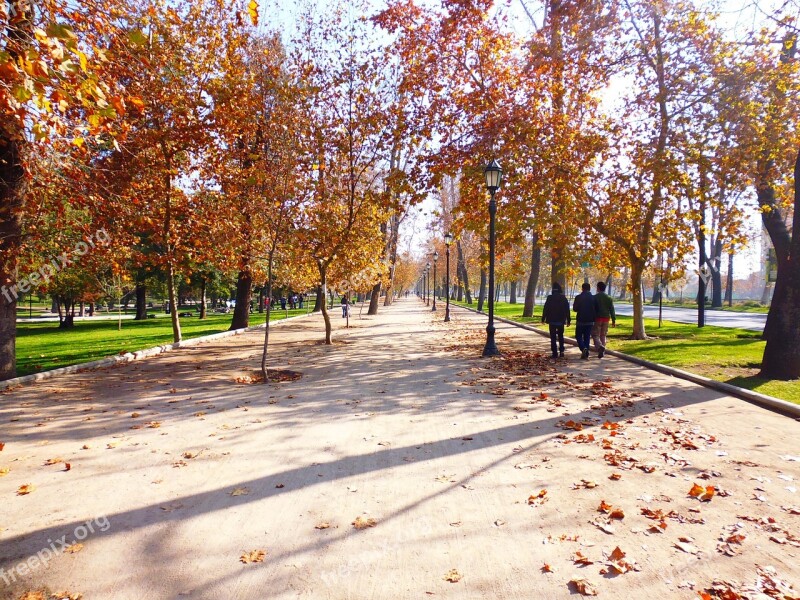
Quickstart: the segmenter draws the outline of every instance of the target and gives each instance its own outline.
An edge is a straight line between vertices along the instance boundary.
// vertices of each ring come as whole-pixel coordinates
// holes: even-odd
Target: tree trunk
[[[74,327],[74,311],[75,301],[72,299],[64,299],[63,303],[64,309],[63,319],[60,319],[59,328],[64,329],[70,329]]]
[[[371,294],[369,307],[368,311],[368,315],[378,315],[378,305],[380,296],[381,288],[381,284],[379,281],[373,288]]]
[[[728,262],[727,277],[725,297],[725,301],[730,308],[732,306],[733,298],[733,287],[734,283],[733,262],[734,254],[731,250],[728,255]]]
[[[658,294],[659,292],[658,279],[656,276],[654,279],[653,290],[651,300],[651,304],[655,304],[658,303]]]
[[[321,312],[323,307],[325,303],[325,293],[321,285],[316,287],[316,293],[315,304],[312,312],[314,313]]]
[[[206,310],[206,298],[207,280],[204,276],[201,279],[201,284],[200,313],[199,317],[201,320],[206,318],[207,315]]]
[[[541,264],[541,248],[539,245],[539,238],[537,233],[532,234],[531,249],[531,260],[530,273],[526,287],[525,300],[523,312],[523,317],[532,318],[535,304],[536,287],[540,276]]]
[[[180,322],[178,314],[177,297],[176,291],[174,267],[171,260],[168,260],[167,277],[168,297],[171,309],[170,313],[173,330],[173,342],[181,342],[182,336]]]
[[[513,279],[510,283],[509,304],[517,304],[517,281]]]
[[[145,284],[137,281],[135,291],[135,316],[134,320],[146,320],[147,316],[146,293],[147,289]]]
[[[485,301],[486,297],[487,279],[487,273],[485,268],[481,268],[480,273],[480,284],[477,309],[481,313],[483,310],[483,305]]]
[[[457,272],[459,284],[459,288],[457,294],[457,301],[461,302],[464,298],[464,292],[466,295],[466,300],[468,304],[472,304],[470,295],[468,277],[463,250],[460,240],[456,240],[457,268]]]
[[[325,325],[325,344],[328,345],[332,344],[332,326],[330,316],[328,312],[326,303],[324,301],[321,306],[321,310]],[[318,263],[318,268],[320,276],[320,281],[321,283],[320,288],[321,292],[320,296],[324,298],[327,292],[327,267],[321,259]]]
[[[711,308],[722,308],[722,287],[721,264],[722,244],[721,240],[717,239],[714,244],[712,251],[711,264],[712,291]]]
[[[642,280],[644,269],[644,261],[636,260],[631,266],[630,271],[633,308],[633,339],[640,340],[647,339],[644,322],[642,284]]]
[[[248,267],[240,271],[238,275],[236,290],[236,304],[234,311],[231,325],[229,330],[243,329],[249,327],[249,313],[250,303],[252,299],[252,275]]]
[[[623,269],[622,281],[620,285],[619,292],[617,299],[620,300],[624,300],[627,292],[629,276],[629,269],[626,265]]]
[[[798,153],[794,167],[794,204],[793,223],[788,252],[783,247],[779,253],[780,240],[776,244],[776,237],[789,235],[788,227],[781,221],[784,232],[776,231],[776,236],[767,228],[778,256],[777,269],[777,279],[764,333],[766,344],[761,366],[760,376],[771,379],[789,380],[800,378],[800,319],[800,151]],[[766,226],[767,216],[761,213]],[[776,224],[771,224],[774,230]]]
[[[268,376],[267,363],[270,327],[270,317],[272,306],[271,300],[267,305],[266,310],[265,332],[261,364],[261,372],[264,379],[264,384],[268,383]],[[272,298],[272,269],[274,257],[274,244],[272,249],[269,254],[268,265],[268,272],[266,288],[266,292],[267,298]]]

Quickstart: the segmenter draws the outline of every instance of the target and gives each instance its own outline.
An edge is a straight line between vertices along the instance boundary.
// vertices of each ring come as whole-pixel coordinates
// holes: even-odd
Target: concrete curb
[[[78,364],[6,380],[0,382],[0,391],[65,375],[91,370],[105,368],[132,362],[182,348],[194,346],[207,342],[234,336],[264,328],[265,324],[219,333],[184,340],[180,342],[153,347],[85,363]],[[303,314],[277,320],[271,322],[271,327],[298,319],[305,318],[316,313]]]
[[[605,350],[607,354],[665,374],[693,382],[700,385],[747,401],[796,419],[800,419],[800,405],[718,381],[662,364],[652,362],[614,350]],[[538,328],[501,317],[495,316],[495,320],[534,332],[549,339],[549,332]],[[451,307],[461,308],[479,314],[487,314],[468,307],[451,304]],[[577,346],[576,339],[565,337],[565,342]]]

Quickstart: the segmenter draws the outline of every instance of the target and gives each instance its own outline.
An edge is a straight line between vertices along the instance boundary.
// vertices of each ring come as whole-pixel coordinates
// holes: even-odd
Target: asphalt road
[[[705,316],[705,324],[715,326],[747,329],[754,331],[763,331],[766,321],[767,315],[759,313],[744,313],[706,309]],[[697,323],[697,309],[663,307],[662,319],[682,323]],[[615,303],[616,313],[623,315],[633,315],[633,306],[629,304]],[[658,319],[658,306],[646,304],[644,308],[645,316],[649,318]]]

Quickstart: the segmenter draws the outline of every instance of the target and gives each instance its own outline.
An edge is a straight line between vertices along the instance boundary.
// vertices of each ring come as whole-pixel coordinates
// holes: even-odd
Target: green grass
[[[617,327],[609,329],[609,348],[653,362],[678,368],[741,387],[800,404],[800,380],[787,382],[757,378],[765,345],[757,332],[741,329],[707,326],[701,329],[693,325],[664,321],[660,329],[657,320],[645,319],[645,328],[650,340],[632,340],[633,317],[618,316]],[[541,325],[541,304],[535,306],[534,319],[522,318],[523,304],[496,303],[495,315],[517,321]],[[471,307],[478,307],[476,302]],[[570,335],[574,336],[574,328]]]
[[[707,303],[706,310],[749,313],[754,313],[767,314],[769,311],[769,306],[761,305],[753,301],[737,301],[730,307],[725,304],[721,307],[716,308],[712,308]],[[692,299],[685,298],[682,302],[674,300],[664,300],[663,307],[697,309],[697,302]],[[653,305],[657,306],[657,302]]]
[[[72,329],[60,330],[57,323],[17,323],[17,371],[20,376],[61,367],[87,362],[122,353],[144,349],[172,342],[171,319],[163,317],[144,321],[122,320],[122,329],[118,331],[118,320],[76,321]],[[210,314],[203,321],[195,317],[180,318],[183,338],[188,339],[225,331],[229,328],[233,314]],[[250,326],[265,323],[265,313],[251,313]],[[271,322],[286,317],[286,312],[278,310],[271,314]],[[289,316],[306,314],[307,308],[288,310]]]

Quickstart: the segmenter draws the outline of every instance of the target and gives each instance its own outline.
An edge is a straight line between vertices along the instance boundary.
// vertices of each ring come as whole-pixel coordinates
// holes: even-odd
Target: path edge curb
[[[216,340],[239,335],[265,328],[265,323],[251,327],[225,331],[195,338],[191,338],[174,343],[166,344],[113,356],[98,360],[45,371],[11,379],[0,382],[0,391],[49,379],[70,374],[120,365],[151,357],[182,348],[189,347]],[[308,317],[317,313],[312,312],[304,315],[298,315],[273,321],[271,327],[294,320]]]
[[[800,406],[787,401],[722,382],[716,381],[703,376],[665,365],[649,361],[617,351],[606,349],[607,354],[662,373],[692,382],[705,387],[719,391],[780,413],[796,419],[800,419]],[[495,320],[534,332],[549,339],[549,332],[524,323],[520,323],[503,317],[494,316]],[[486,315],[484,312],[480,312],[473,308],[459,305],[450,305],[470,311],[477,314]],[[565,337],[565,341],[572,345],[577,346],[576,339]]]

